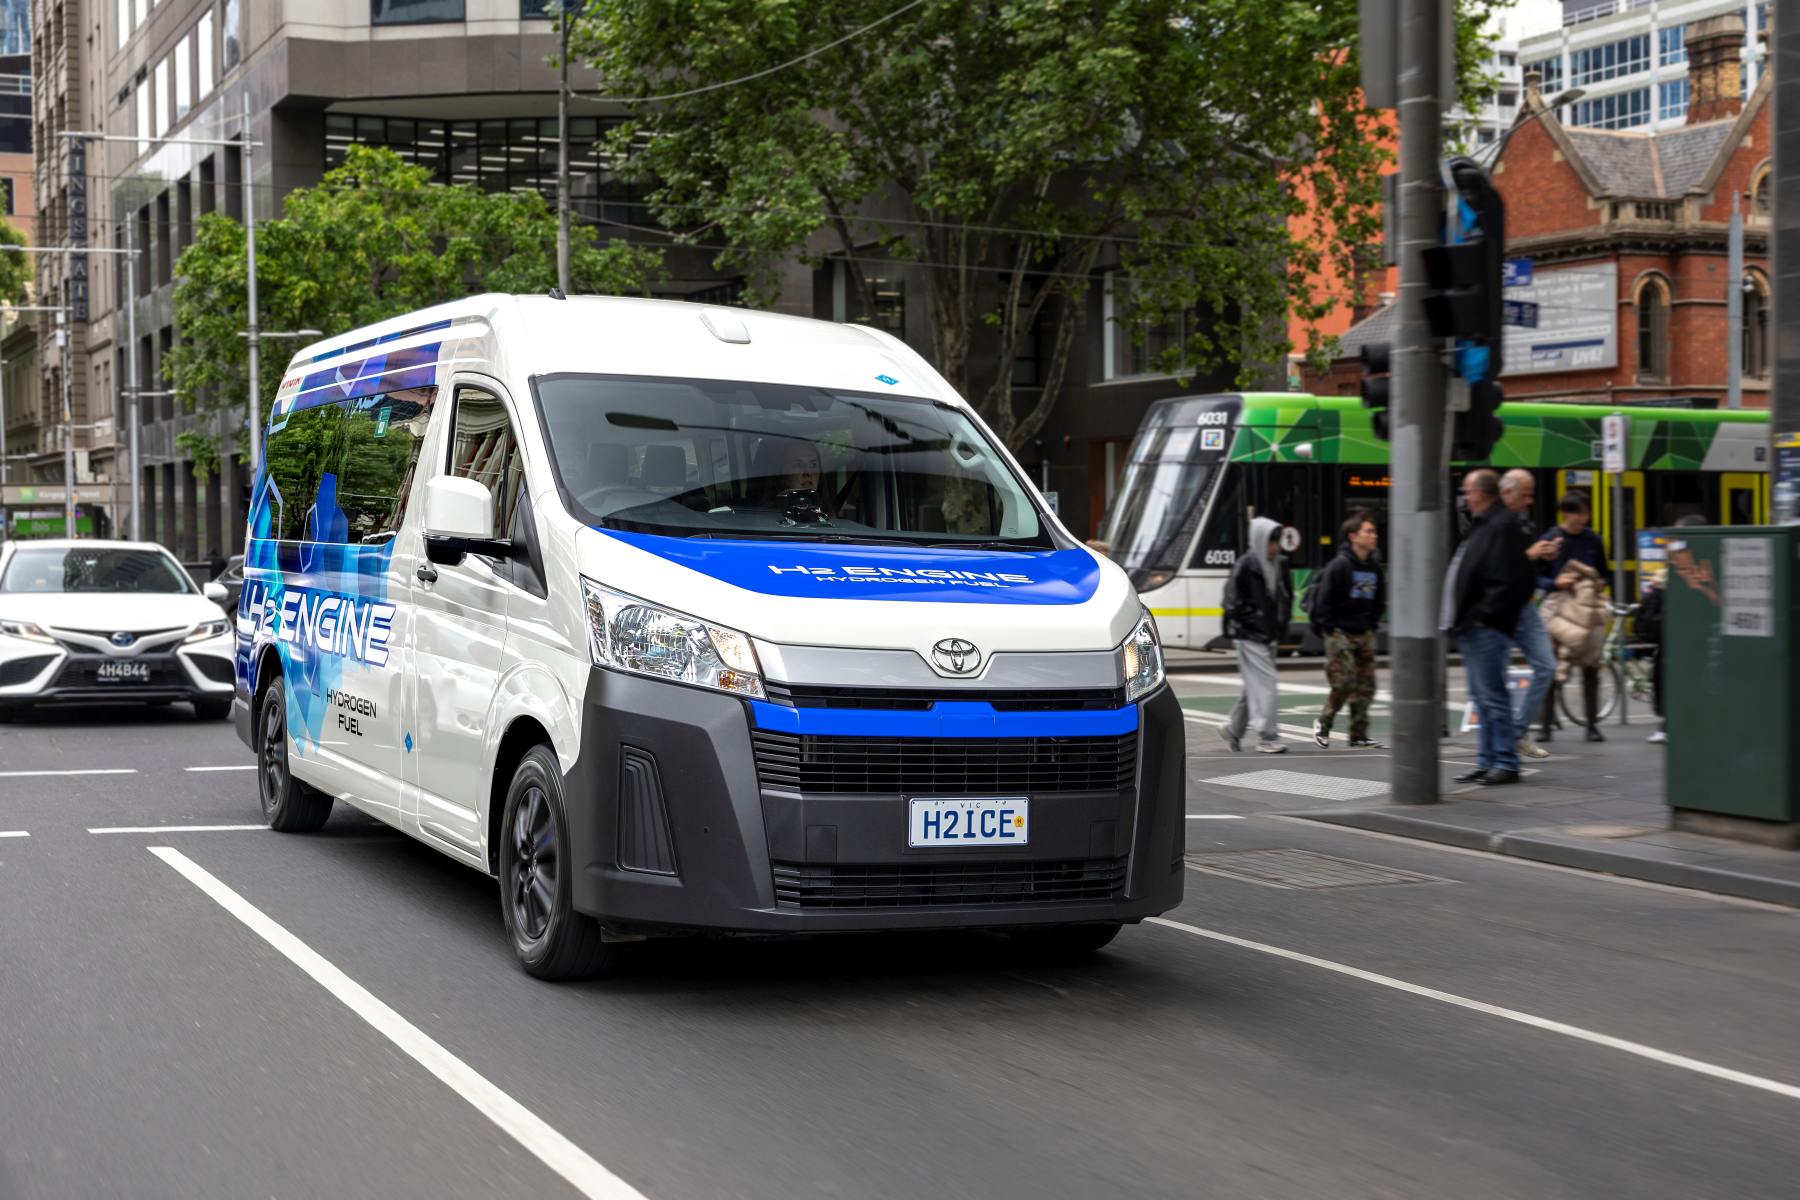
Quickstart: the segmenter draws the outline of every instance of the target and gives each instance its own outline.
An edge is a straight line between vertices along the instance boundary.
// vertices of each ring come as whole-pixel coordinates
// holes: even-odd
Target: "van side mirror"
[[[479,481],[459,476],[438,476],[426,481],[424,501],[425,548],[428,561],[441,565],[457,565],[468,552],[503,559],[513,556],[511,540],[496,538],[494,503],[491,491]]]

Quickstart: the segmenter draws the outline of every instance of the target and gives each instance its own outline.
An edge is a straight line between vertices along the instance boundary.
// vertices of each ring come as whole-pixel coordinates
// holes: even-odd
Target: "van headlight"
[[[748,635],[662,608],[611,590],[583,577],[582,583],[587,611],[590,651],[596,665],[761,699],[765,696],[759,663]]]
[[[1121,671],[1127,702],[1133,702],[1161,686],[1164,681],[1164,664],[1153,618],[1147,611],[1138,625],[1120,648]]]
[[[0,620],[0,633],[28,641],[55,644],[55,640],[40,626],[29,621]]]
[[[224,620],[203,622],[184,638],[184,644],[188,644],[212,639],[223,635],[229,631],[230,625]]]

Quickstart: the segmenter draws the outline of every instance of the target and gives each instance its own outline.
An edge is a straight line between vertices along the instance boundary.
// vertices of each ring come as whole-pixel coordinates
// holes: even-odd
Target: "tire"
[[[8,723],[14,721],[19,714],[19,710],[10,706],[0,706],[0,723]]]
[[[619,947],[603,942],[599,922],[572,909],[573,864],[569,851],[568,831],[560,771],[551,748],[540,745],[528,751],[515,771],[507,790],[500,831],[498,866],[503,924],[522,969],[535,978],[551,981],[591,978],[610,973],[618,962]]]
[[[196,718],[202,721],[215,721],[228,718],[231,713],[231,701],[227,699],[198,699],[192,702]]]
[[[1119,923],[1058,925],[1016,930],[1011,935],[1021,948],[1034,957],[1062,961],[1077,960],[1090,956],[1107,946],[1117,935],[1122,927]]]
[[[257,723],[258,788],[264,816],[271,829],[284,832],[312,832],[323,826],[330,814],[334,798],[297,780],[289,768],[289,743],[285,682],[277,677],[264,693]]]
[[[1580,667],[1570,669],[1568,681],[1557,686],[1558,707],[1571,728],[1585,728],[1586,716],[1583,698]],[[1599,668],[1599,683],[1595,719],[1596,725],[1611,716],[1616,710],[1621,689],[1621,680],[1618,664],[1609,662]]]

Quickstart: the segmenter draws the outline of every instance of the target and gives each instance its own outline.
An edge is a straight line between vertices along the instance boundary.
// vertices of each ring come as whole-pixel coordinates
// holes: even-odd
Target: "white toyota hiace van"
[[[276,830],[316,830],[339,799],[500,880],[504,923],[525,970],[548,979],[604,972],[621,942],[700,930],[768,934],[961,927],[1005,928],[1072,952],[1104,945],[1122,924],[1169,910],[1183,895],[1184,719],[1165,681],[1155,626],[1121,571],[1067,533],[969,406],[903,342],[865,327],[673,302],[483,295],[392,320],[302,349],[282,380],[257,466],[237,627],[235,724],[257,755],[262,811]]]

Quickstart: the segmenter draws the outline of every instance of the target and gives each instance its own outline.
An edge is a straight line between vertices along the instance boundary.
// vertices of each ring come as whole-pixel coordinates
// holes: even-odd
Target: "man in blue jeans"
[[[1536,607],[1528,602],[1521,609],[1513,641],[1524,656],[1532,672],[1530,684],[1514,708],[1516,747],[1520,757],[1547,758],[1550,753],[1530,739],[1529,730],[1532,719],[1543,711],[1545,700],[1555,679],[1556,653]],[[1536,541],[1536,530],[1531,527],[1529,514],[1535,499],[1535,478],[1529,470],[1517,468],[1505,473],[1500,480],[1501,500],[1514,515],[1528,544],[1527,555],[1536,571],[1545,558],[1553,556],[1555,551]]]
[[[1514,513],[1501,502],[1498,473],[1486,468],[1473,471],[1463,479],[1462,497],[1473,520],[1447,571],[1441,609],[1441,628],[1452,637],[1465,665],[1470,693],[1480,716],[1477,768],[1457,780],[1491,786],[1517,783],[1520,777],[1513,712],[1506,688],[1508,662],[1520,612],[1530,599],[1535,580],[1525,555],[1528,545]]]

